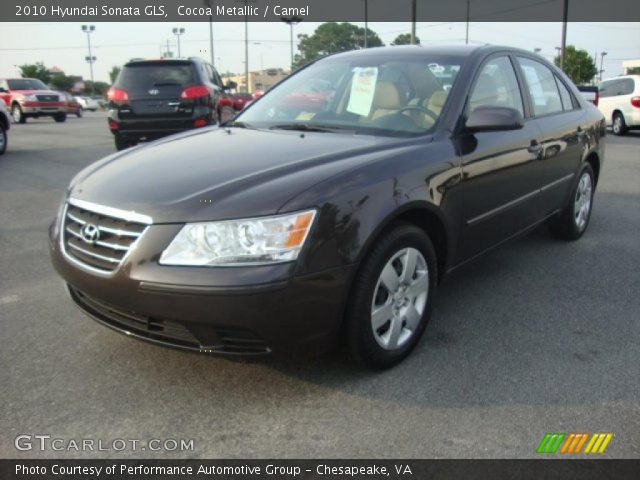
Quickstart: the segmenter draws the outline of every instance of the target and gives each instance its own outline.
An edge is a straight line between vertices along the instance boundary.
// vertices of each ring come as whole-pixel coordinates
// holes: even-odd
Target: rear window
[[[634,79],[630,78],[626,78],[624,79],[616,79],[603,82],[600,86],[600,97],[604,98],[609,97],[625,95],[629,95],[632,94],[635,88]]]
[[[120,74],[116,83],[118,87],[130,89],[144,89],[152,87],[175,85],[185,87],[197,83],[193,66],[189,63],[181,64],[163,63],[161,64],[151,63],[136,64],[126,65]]]
[[[10,90],[37,90],[48,89],[48,87],[41,81],[37,79],[10,79],[12,80],[7,80]]]

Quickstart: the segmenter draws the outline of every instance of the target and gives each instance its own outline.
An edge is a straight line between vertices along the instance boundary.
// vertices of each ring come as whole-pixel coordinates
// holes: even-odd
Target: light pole
[[[88,45],[88,49],[89,55],[84,58],[89,64],[90,68],[91,88],[90,92],[92,96],[94,93],[94,83],[93,64],[96,60],[96,57],[92,55],[90,38],[90,34],[95,31],[95,25],[82,25],[81,27],[82,31],[86,33],[87,37]]]
[[[172,31],[174,35],[175,35],[177,39],[178,57],[179,59],[181,56],[181,51],[180,36],[184,34],[186,29],[182,28],[173,28]]]
[[[364,49],[368,48],[368,0],[364,0],[364,13],[365,23],[364,42]]]
[[[212,13],[209,17],[209,32],[210,52],[211,64],[215,67],[214,47],[213,36],[213,13],[215,0],[204,0],[204,5],[210,7]]]
[[[604,51],[602,52],[601,53],[601,57],[600,72],[600,82],[602,81],[603,73],[603,64],[604,56],[606,56],[608,52]]]
[[[469,40],[469,31],[470,11],[470,0],[467,0],[466,5],[466,29],[465,44],[468,44]]]
[[[534,48],[534,53],[539,54],[541,52],[541,48]]]
[[[416,43],[415,38],[416,40],[416,35],[417,5],[416,0],[412,0],[412,20],[411,29],[410,44],[413,45]]]
[[[563,18],[562,39],[560,57],[560,69],[564,71],[565,64],[566,48],[567,28],[568,18],[569,4],[569,0],[564,0],[563,7]]]
[[[293,29],[293,26],[301,22],[302,18],[294,16],[289,17],[281,17],[281,21],[282,21],[290,26],[290,70],[293,71],[294,57]]]

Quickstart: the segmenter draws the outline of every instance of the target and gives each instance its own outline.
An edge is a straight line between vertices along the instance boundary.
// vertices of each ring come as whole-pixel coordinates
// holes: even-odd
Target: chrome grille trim
[[[152,222],[151,217],[135,212],[126,211],[75,199],[68,199],[63,209],[60,222],[60,247],[64,257],[71,263],[88,272],[103,276],[113,276],[131,253]],[[85,242],[79,228],[88,223],[95,224],[99,231],[113,238],[99,239],[92,243]],[[68,211],[73,210],[75,214]]]

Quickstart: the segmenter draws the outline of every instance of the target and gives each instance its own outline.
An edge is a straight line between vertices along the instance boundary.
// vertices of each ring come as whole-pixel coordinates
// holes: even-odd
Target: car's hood
[[[314,184],[367,161],[371,161],[390,149],[403,148],[407,140],[328,133],[304,133],[288,131],[271,131],[235,128],[210,128],[190,132],[117,153],[88,167],[73,179],[70,191],[70,197],[112,207],[150,215],[155,223],[167,223],[249,217],[274,213],[292,197]]]

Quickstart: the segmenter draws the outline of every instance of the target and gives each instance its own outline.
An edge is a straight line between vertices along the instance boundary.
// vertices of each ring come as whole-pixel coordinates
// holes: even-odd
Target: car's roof
[[[476,54],[486,55],[491,53],[505,50],[510,52],[532,54],[532,52],[512,47],[497,45],[474,45],[452,44],[444,44],[442,45],[413,45],[393,46],[377,47],[355,50],[331,55],[330,58],[343,58],[367,56],[386,56],[391,54],[400,56],[409,57],[415,56],[419,57],[432,55],[435,56],[445,56],[449,55],[464,58]]]

